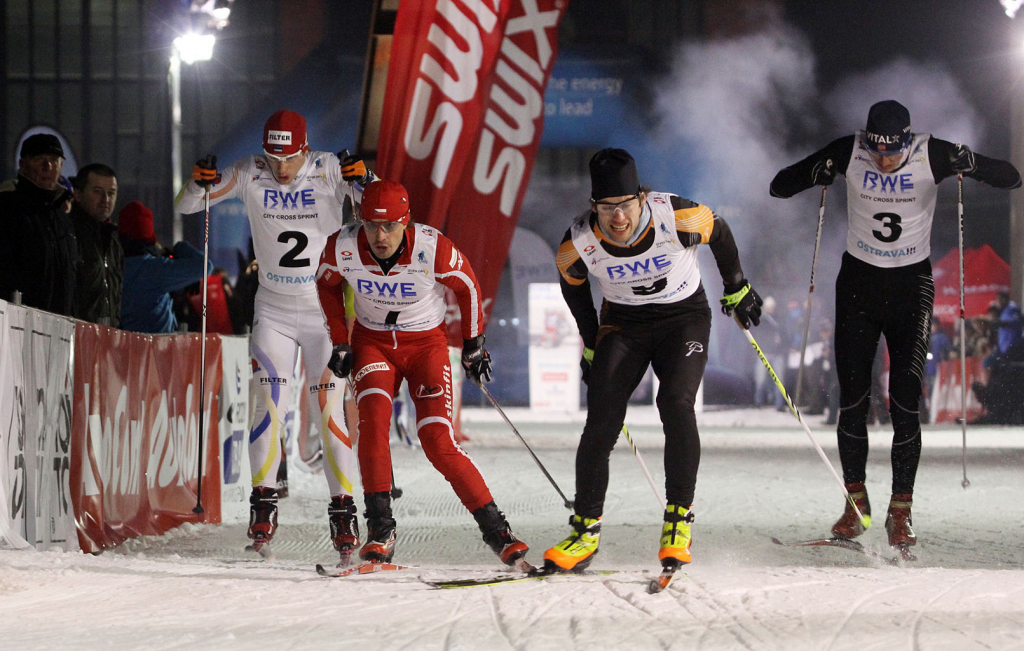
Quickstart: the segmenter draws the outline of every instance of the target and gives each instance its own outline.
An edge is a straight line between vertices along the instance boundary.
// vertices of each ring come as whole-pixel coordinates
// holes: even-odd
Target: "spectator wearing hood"
[[[170,293],[185,288],[212,271],[212,263],[204,270],[203,253],[184,241],[176,243],[169,254],[156,241],[152,211],[141,202],[133,201],[120,210],[118,230],[125,257],[124,264],[124,282],[121,310],[121,329],[145,333],[169,333],[177,330],[177,320],[173,311],[173,303]]]
[[[0,299],[11,300],[13,292],[20,291],[23,305],[69,316],[73,315],[76,285],[78,250],[74,227],[64,207],[72,194],[59,183],[64,159],[64,151],[58,138],[51,134],[35,134],[25,139],[21,147],[17,179],[0,185],[0,221],[5,235],[0,240]]]

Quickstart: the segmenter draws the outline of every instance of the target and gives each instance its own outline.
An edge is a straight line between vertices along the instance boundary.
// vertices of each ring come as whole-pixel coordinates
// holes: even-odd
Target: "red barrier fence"
[[[78,322],[75,333],[71,492],[82,551],[93,552],[112,547],[130,537],[161,534],[186,522],[221,522],[218,408],[221,380],[221,344],[219,336],[208,335],[204,395],[204,470],[202,488],[203,514],[192,513],[197,501],[200,335],[144,335]]]

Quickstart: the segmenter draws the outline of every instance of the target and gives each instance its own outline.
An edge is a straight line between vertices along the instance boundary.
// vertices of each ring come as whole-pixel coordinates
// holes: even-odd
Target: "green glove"
[[[760,322],[762,299],[744,278],[740,285],[725,287],[726,294],[720,300],[723,313],[729,316],[736,315],[744,328],[749,329],[752,322],[756,327]]]
[[[594,355],[594,349],[587,348],[585,347],[580,363],[582,374],[582,379],[585,384],[589,385],[589,377]]]

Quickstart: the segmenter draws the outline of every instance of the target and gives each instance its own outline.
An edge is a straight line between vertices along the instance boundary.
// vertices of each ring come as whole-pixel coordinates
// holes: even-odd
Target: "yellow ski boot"
[[[600,535],[600,518],[587,518],[577,515],[573,515],[568,522],[574,528],[568,537],[544,553],[544,572],[552,572],[581,571],[589,565],[598,551]]]

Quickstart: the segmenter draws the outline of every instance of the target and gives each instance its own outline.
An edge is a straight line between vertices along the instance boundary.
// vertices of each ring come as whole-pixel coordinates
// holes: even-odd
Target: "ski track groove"
[[[693,579],[687,584],[692,584],[700,590],[701,594],[696,596],[697,600],[715,614],[714,620],[705,624],[705,632],[701,637],[701,642],[721,616],[732,621],[735,626],[726,624],[723,629],[747,650],[766,648],[753,632],[748,630],[746,626],[739,620],[737,616],[715,598],[700,581]],[[745,639],[743,632],[756,639],[757,644],[752,644]]]
[[[598,582],[613,595],[644,615],[650,618],[656,618],[656,616],[643,607],[639,606],[635,603],[627,596],[619,593],[610,585],[614,582],[608,580]]]
[[[955,582],[945,590],[940,592],[923,605],[915,615],[911,627],[909,641],[911,648],[915,650],[920,649],[919,637],[921,620],[928,612],[930,607],[940,599],[951,592],[962,584],[977,577],[977,573],[973,573]]]
[[[444,637],[443,649],[447,650],[452,648],[451,643],[451,637],[456,623],[462,619],[463,615],[461,612],[466,596],[463,594],[459,594],[453,609],[445,620],[423,630],[400,646],[401,649],[418,649],[424,646],[416,643],[433,632],[447,627]]]
[[[486,586],[488,608],[493,622],[498,632],[505,641],[509,648],[513,649],[517,648],[512,639],[507,627],[502,623],[493,591],[494,586]]]
[[[900,585],[888,587],[874,591],[864,596],[849,608],[842,620],[837,627],[832,637],[824,648],[825,651],[832,649],[846,625],[863,605],[870,601],[874,601],[881,595],[890,592],[906,588],[906,583],[901,583]]]

